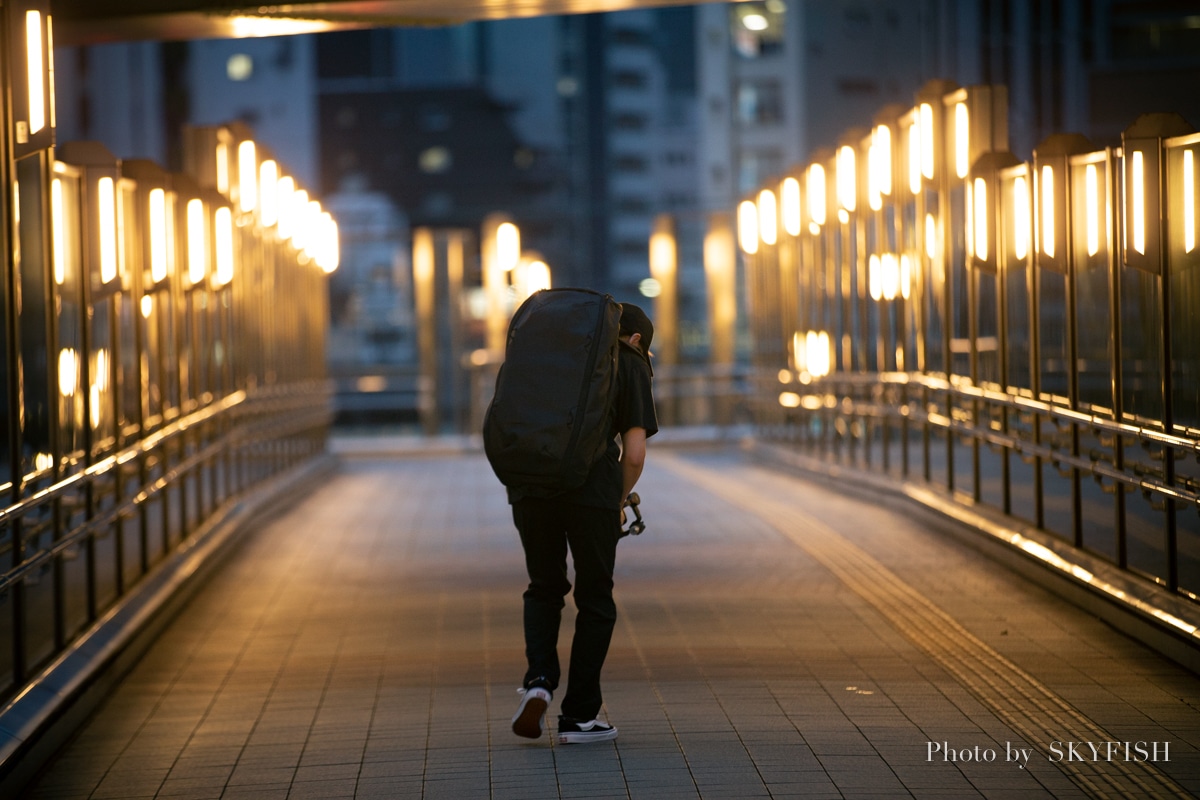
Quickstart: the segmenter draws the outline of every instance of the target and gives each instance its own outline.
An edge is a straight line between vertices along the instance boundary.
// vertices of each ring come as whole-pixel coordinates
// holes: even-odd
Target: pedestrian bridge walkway
[[[761,464],[735,446],[675,448],[653,445],[639,490],[648,530],[619,545],[616,595],[620,617],[605,672],[605,715],[621,732],[616,742],[567,746],[518,738],[508,729],[524,667],[521,616],[524,562],[502,489],[478,452],[348,455],[329,481],[249,536],[26,793],[29,798],[747,798],[1190,797],[1200,792],[1200,678],[981,555],[900,500],[872,502]],[[560,644],[566,654],[572,621],[569,602]]]

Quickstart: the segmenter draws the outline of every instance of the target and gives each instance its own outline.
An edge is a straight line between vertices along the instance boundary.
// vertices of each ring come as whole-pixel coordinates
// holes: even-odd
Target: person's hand
[[[623,505],[620,511],[620,524],[623,528],[627,519],[625,508]]]

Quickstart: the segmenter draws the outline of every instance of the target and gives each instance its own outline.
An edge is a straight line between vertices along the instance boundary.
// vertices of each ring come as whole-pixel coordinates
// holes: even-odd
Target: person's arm
[[[622,470],[623,485],[622,502],[630,495],[643,470],[646,453],[646,429],[642,427],[633,427],[624,432],[621,436],[622,452],[620,461]]]

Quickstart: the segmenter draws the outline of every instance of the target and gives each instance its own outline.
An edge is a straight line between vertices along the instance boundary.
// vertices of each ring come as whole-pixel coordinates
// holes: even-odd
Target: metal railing
[[[279,216],[248,206],[249,179],[272,172],[242,128],[218,126],[189,131],[191,174],[170,173],[146,161],[121,161],[97,143],[48,144],[1,163],[17,187],[19,225],[1,231],[10,279],[0,285],[0,394],[5,402],[4,426],[0,428],[0,682],[0,700],[10,700],[122,603],[171,569],[166,563],[233,513],[255,488],[323,452],[332,414],[333,385],[325,376],[324,349],[327,312],[325,274],[299,240],[284,235]],[[240,157],[241,198],[216,175],[232,175],[233,153]]]
[[[739,207],[741,251],[746,264],[755,371],[755,416],[764,433],[825,458],[939,487],[964,502],[984,504],[1192,600],[1200,599],[1200,327],[1200,250],[1197,245],[1200,138],[1177,114],[1146,115],[1126,129],[1121,148],[1096,148],[1080,135],[1054,135],[1038,146],[1028,163],[1008,153],[1004,87],[957,87],[933,81],[908,111],[884,110],[869,133],[849,133],[840,149],[789,175],[777,187],[769,186]]]

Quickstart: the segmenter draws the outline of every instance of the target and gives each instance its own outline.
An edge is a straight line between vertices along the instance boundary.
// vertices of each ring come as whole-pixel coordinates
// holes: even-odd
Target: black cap
[[[637,332],[641,336],[639,344],[644,353],[648,356],[654,331],[653,326],[649,318],[641,308],[631,303],[623,303],[619,332],[621,336],[627,336]]]

